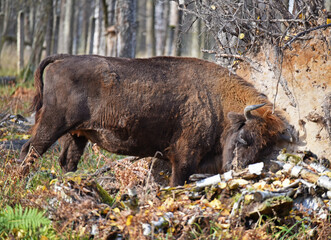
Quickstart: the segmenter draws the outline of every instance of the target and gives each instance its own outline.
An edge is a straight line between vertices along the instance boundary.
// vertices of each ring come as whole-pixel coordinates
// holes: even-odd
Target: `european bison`
[[[44,58],[35,74],[36,94],[33,107],[36,112],[36,120],[31,139],[23,146],[20,157],[21,161],[25,158],[31,146],[41,155],[58,139],[62,148],[59,160],[61,167],[66,171],[75,171],[88,140],[113,153],[143,157],[154,156],[157,151],[161,152],[164,158],[170,160],[172,168],[171,186],[182,185],[192,173],[219,173],[229,170],[234,166],[242,168],[261,159],[269,151],[285,129],[284,121],[279,114],[272,114],[272,104],[248,82],[224,68],[213,63],[199,59],[176,57],[158,57],[147,59],[137,59],[115,58],[90,55],[81,56],[65,55],[57,55]]]

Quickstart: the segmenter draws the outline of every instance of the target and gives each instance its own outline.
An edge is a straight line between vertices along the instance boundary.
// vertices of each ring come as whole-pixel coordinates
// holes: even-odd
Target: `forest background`
[[[226,67],[232,64],[234,59],[240,59],[238,55],[244,56],[251,51],[258,52],[258,47],[266,43],[272,43],[279,47],[281,42],[290,38],[292,33],[299,29],[304,29],[317,25],[317,18],[326,18],[331,9],[329,0],[315,0],[311,1],[291,0],[258,1],[252,0],[236,1],[182,0],[176,1],[162,0],[46,0],[0,0],[0,52],[1,56],[0,68],[8,67],[17,59],[20,69],[34,67],[39,63],[41,58],[55,53],[84,54],[97,54],[118,57],[149,57],[162,55],[185,56],[215,59],[214,53],[231,54],[232,61],[222,61]],[[13,51],[17,45],[20,52],[13,57]],[[6,55],[11,56],[7,60]]]
[[[243,179],[245,174],[239,174],[229,181],[200,188],[195,188],[195,183],[173,189],[161,189],[154,179],[162,179],[166,186],[169,175],[164,165],[152,167],[155,159],[143,159],[133,162],[131,158],[120,158],[91,145],[86,149],[77,173],[67,175],[63,174],[57,161],[60,150],[55,147],[46,153],[36,165],[36,170],[23,180],[19,174],[17,161],[20,147],[30,136],[28,130],[30,126],[23,119],[31,119],[29,108],[33,95],[33,73],[42,58],[56,53],[85,54],[96,54],[118,57],[149,57],[162,55],[198,57],[214,61],[251,82],[258,90],[266,95],[284,115],[292,126],[293,143],[286,146],[288,153],[282,152],[278,155],[284,159],[302,159],[330,163],[331,149],[331,0],[123,0],[0,0],[0,190],[0,239],[16,239],[29,237],[39,239],[87,239],[91,237],[113,239],[129,238],[186,239],[195,238],[218,239],[327,239],[330,235],[330,199],[322,198],[326,205],[320,204],[323,191],[297,177],[289,176],[286,171],[266,172],[254,179]],[[286,217],[259,215],[258,220],[247,220],[247,212],[258,203],[252,201],[251,194],[243,195],[248,191],[276,193],[287,188],[294,185],[293,200],[275,198],[276,208],[286,210]],[[300,204],[302,194],[308,208],[291,208],[296,204]],[[39,214],[38,210],[44,210],[44,215]],[[271,202],[262,202],[263,207]],[[29,219],[36,225],[30,226]]]

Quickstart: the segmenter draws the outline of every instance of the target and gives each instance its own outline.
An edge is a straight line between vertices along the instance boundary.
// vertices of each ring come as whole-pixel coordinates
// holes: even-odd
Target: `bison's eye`
[[[246,141],[244,137],[245,133],[244,135],[244,130],[243,129],[239,131],[238,138],[237,137],[238,142],[244,145],[245,146],[249,145],[248,144],[247,139]]]

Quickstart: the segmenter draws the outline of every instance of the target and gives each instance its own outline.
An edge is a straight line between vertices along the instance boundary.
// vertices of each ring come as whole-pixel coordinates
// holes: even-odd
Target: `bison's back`
[[[167,148],[180,137],[186,128],[191,138],[199,138],[208,149],[215,145],[216,138],[219,138],[222,130],[219,122],[222,117],[221,95],[213,93],[217,84],[217,77],[223,74],[214,69],[216,65],[199,59],[162,57],[147,59],[134,59],[108,58],[96,56],[73,56],[56,62],[49,66],[45,75],[45,105],[55,105],[63,110],[64,121],[76,126],[74,130],[80,129],[84,131],[86,137],[110,151],[125,154],[147,156]]]

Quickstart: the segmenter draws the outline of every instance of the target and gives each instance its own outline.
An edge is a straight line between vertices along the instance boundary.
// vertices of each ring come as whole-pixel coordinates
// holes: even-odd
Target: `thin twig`
[[[234,54],[224,54],[216,52],[217,51],[207,50],[203,49],[202,52],[211,54],[215,54],[218,57],[230,58],[234,58],[239,59],[246,62],[250,64],[252,68],[259,72],[263,72],[255,66],[253,65],[261,65],[255,62],[254,62],[248,58],[240,55]]]
[[[282,72],[283,56],[283,54],[284,56],[283,51],[280,51],[281,56],[280,61],[280,65],[279,63],[280,67],[279,74],[277,81],[276,88],[276,92],[274,97],[273,106],[272,112],[274,115],[276,103],[276,99],[278,94],[279,85],[281,78]]]
[[[296,40],[297,38],[310,32],[313,31],[323,28],[331,27],[331,23],[329,24],[321,25],[301,32],[298,34],[284,45],[283,49],[286,49],[288,46],[292,51],[292,47],[290,46],[292,42]]]

